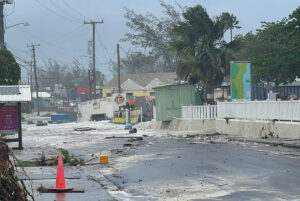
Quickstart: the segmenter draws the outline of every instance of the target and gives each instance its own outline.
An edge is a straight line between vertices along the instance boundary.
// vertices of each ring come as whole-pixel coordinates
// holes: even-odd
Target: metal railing
[[[299,100],[295,101],[250,101],[228,102],[218,102],[217,108],[218,118],[228,118],[243,119],[266,120],[277,120],[300,121],[300,101]]]
[[[182,106],[181,111],[182,109],[182,119],[185,120],[198,120],[211,119],[215,119],[217,116],[217,105],[206,105],[204,106]]]

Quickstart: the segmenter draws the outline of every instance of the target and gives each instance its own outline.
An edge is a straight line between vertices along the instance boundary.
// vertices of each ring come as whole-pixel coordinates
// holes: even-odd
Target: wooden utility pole
[[[31,47],[33,59],[34,70],[35,78],[36,92],[37,108],[37,112],[38,114],[36,115],[40,116],[40,112],[39,97],[38,92],[39,88],[37,78],[37,69],[36,62],[35,51],[35,47],[40,46],[39,44],[37,45],[33,45],[34,44],[30,45],[27,45],[27,47]]]
[[[96,99],[96,70],[95,55],[95,32],[96,24],[101,23],[101,24],[104,23],[103,20],[101,21],[92,21],[88,22],[84,21],[84,24],[91,24],[93,28],[93,75],[94,91],[94,97],[92,98]]]
[[[121,85],[120,70],[120,57],[119,44],[117,44],[117,52],[118,66],[118,93],[121,93]]]
[[[91,81],[90,70],[88,70],[88,74],[89,88],[89,100],[93,99],[92,98],[91,92],[92,94]]]
[[[0,47],[1,49],[5,48],[4,36],[5,32],[4,21],[4,6],[5,2],[4,1],[0,1]]]

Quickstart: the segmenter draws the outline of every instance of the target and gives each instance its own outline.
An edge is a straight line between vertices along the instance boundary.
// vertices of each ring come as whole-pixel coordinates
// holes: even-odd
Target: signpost
[[[230,69],[231,87],[231,96],[232,100],[251,100],[251,79],[250,62],[244,61],[237,61],[239,62],[232,61],[230,65]]]

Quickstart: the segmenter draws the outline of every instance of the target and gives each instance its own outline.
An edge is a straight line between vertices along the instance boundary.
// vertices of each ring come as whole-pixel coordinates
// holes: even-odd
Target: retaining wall
[[[217,133],[234,135],[244,137],[252,137],[261,138],[273,136],[274,137],[293,139],[300,139],[300,122],[296,122],[274,121],[265,121],[253,120],[225,119],[216,119],[216,129]]]
[[[216,126],[214,118],[209,120],[182,120],[162,121],[153,121],[151,127],[156,130],[161,130],[180,131],[194,131],[201,130],[214,129]]]

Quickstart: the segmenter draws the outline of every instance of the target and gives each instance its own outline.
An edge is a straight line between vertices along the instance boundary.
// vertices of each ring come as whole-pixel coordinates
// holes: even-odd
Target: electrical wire
[[[76,31],[79,30],[79,29],[84,27],[84,24],[80,24],[82,25],[78,26],[71,31],[66,34],[65,34],[62,36],[55,38],[57,39],[52,40],[52,42],[56,42],[65,41],[67,39],[69,39],[73,37],[75,33],[78,34],[80,33]],[[85,33],[87,30],[88,29],[84,29]]]
[[[5,14],[6,17],[12,15],[15,11],[15,3],[14,1],[12,10],[9,14]],[[6,12],[8,11],[4,8],[4,9]]]
[[[73,21],[73,19],[70,19],[70,18],[60,14],[54,10],[52,9],[51,9],[44,4],[42,3],[38,0],[36,0],[37,3],[44,8],[50,12],[56,14],[56,15],[69,21]]]
[[[106,57],[108,58],[109,57],[108,54],[109,56],[108,51],[104,44],[102,44],[101,39],[101,37],[98,31],[97,32],[97,27],[96,29],[96,33],[99,39],[98,38],[98,42],[99,42],[101,47],[105,50]]]
[[[82,20],[71,15],[59,6],[52,0],[49,0],[56,8],[60,10],[66,15],[70,17],[76,19],[74,20],[82,21]]]
[[[63,0],[60,0],[63,4],[75,13],[84,18],[86,18],[90,20],[91,20],[91,19],[83,15],[79,12],[73,8]]]

